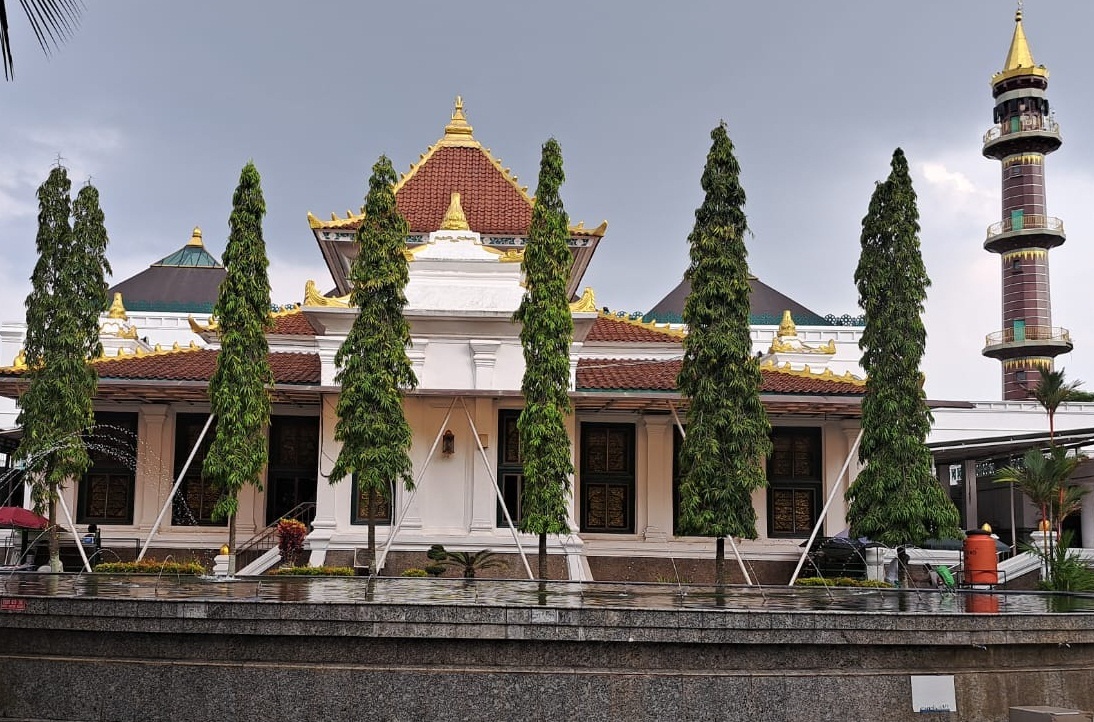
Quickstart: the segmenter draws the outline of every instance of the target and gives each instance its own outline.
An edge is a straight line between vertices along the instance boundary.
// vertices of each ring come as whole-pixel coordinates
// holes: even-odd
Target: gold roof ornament
[[[776,335],[780,338],[797,336],[796,326],[793,320],[791,312],[788,310],[784,310],[779,328]]]
[[[473,138],[473,128],[468,122],[464,113],[462,97],[457,94],[454,109],[450,121],[445,127],[445,134],[439,143],[443,145],[455,145],[478,146],[478,142]]]
[[[599,312],[596,304],[594,292],[591,287],[586,287],[583,292],[582,296],[576,301],[570,304],[570,310],[574,313],[578,313]]]
[[[1049,74],[1045,66],[1036,66],[1023,26],[1023,11],[1019,2],[1019,7],[1015,14],[1015,27],[1010,46],[1005,61],[1003,70],[993,76],[992,81],[993,85],[1009,78],[1024,75],[1033,75],[1047,78]]]
[[[128,321],[127,313],[123,303],[121,292],[115,292],[113,296],[113,300],[108,310],[107,314],[108,318]]]
[[[188,241],[187,246],[203,247],[202,232],[200,227],[195,226],[192,232],[191,239]]]
[[[318,289],[315,280],[306,280],[303,305],[306,307],[328,307],[345,308],[349,307],[351,293],[341,297],[329,297],[322,294]]]
[[[459,192],[453,191],[451,194],[450,203],[442,222],[440,230],[470,230],[466,216],[461,205]]]

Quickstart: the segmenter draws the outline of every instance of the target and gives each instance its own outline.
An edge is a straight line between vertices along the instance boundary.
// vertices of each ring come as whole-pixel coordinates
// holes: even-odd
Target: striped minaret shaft
[[[1002,395],[1005,400],[1029,399],[1038,382],[1041,369],[1052,370],[1054,357],[1073,350],[1068,330],[1053,326],[1049,278],[1049,250],[1065,242],[1063,222],[1047,213],[1045,187],[1045,156],[1061,147],[1061,136],[1047,99],[1048,69],[1035,64],[1022,26],[1022,11],[1016,12],[1016,26],[1004,69],[992,77],[995,124],[984,137],[983,155],[1002,162],[1002,219],[988,228],[985,248],[1001,257],[1002,291],[1002,330],[989,334],[982,354],[1002,361]]]

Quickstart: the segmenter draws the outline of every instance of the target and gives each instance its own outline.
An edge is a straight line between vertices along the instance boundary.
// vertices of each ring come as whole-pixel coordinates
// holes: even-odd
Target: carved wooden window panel
[[[581,425],[581,530],[587,532],[620,533],[633,533],[635,510],[635,428],[633,424],[610,424],[586,423]]]

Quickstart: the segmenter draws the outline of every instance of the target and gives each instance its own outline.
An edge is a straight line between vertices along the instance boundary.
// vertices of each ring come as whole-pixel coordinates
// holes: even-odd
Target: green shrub
[[[424,570],[429,576],[438,577],[443,574],[447,567],[442,564],[435,563],[424,566]]]
[[[138,573],[180,575],[206,575],[206,569],[202,564],[196,561],[180,562],[169,560],[144,559],[140,561],[126,562],[106,562],[95,565],[93,571],[106,574],[134,574]]]
[[[402,572],[401,576],[406,577],[427,577],[428,573],[425,569],[417,568],[408,568]]]
[[[354,576],[355,573],[353,567],[318,566],[320,567],[304,566],[281,567],[270,571],[270,575],[287,576]]]
[[[823,577],[809,577],[796,579],[795,585],[800,586],[839,587],[872,588],[892,588],[892,584],[879,580],[863,580],[846,577],[825,578]]]

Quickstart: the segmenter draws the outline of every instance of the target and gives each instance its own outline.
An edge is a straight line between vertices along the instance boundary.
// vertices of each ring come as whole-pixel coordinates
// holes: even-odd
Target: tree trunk
[[[59,537],[59,530],[57,524],[57,485],[53,482],[50,486],[50,497],[48,509],[49,523],[49,565],[52,572],[62,572],[63,568],[60,560],[59,551],[60,540]]]
[[[715,573],[715,584],[720,588],[724,586],[726,582],[725,567],[725,541],[724,537],[717,537],[716,542]]]
[[[547,539],[547,533],[541,533],[539,538],[538,578],[541,580],[548,580],[548,575]]]
[[[369,572],[370,576],[377,576],[379,571],[375,568],[376,562],[376,555],[375,551],[376,543],[376,521],[375,517],[376,497],[376,492],[371,489],[368,493],[367,508],[368,524],[367,559]]]
[[[236,571],[236,515],[232,514],[228,519],[228,539],[229,563],[228,572],[229,576],[234,576]]]

